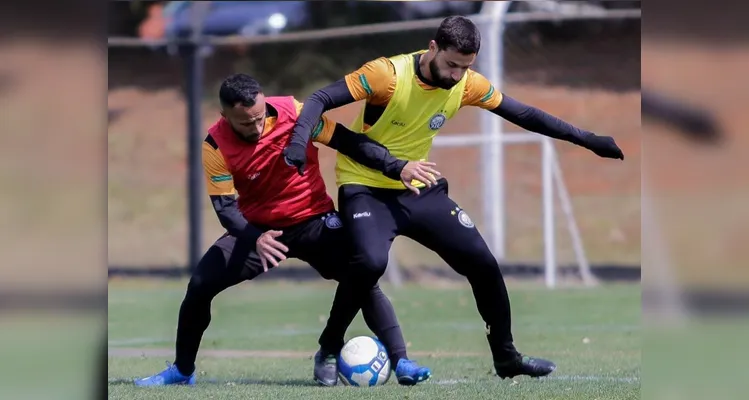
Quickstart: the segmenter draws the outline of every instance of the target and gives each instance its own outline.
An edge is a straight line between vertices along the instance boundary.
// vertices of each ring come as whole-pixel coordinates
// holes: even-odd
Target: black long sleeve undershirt
[[[332,84],[313,93],[310,97],[305,100],[303,108],[298,118],[294,128],[291,143],[301,145],[306,149],[310,136],[311,132],[320,119],[324,112],[355,102],[355,101],[348,88],[344,79],[340,79]]]
[[[527,130],[534,132],[556,139],[567,141],[577,145],[584,146],[588,138],[591,134],[537,108],[525,104],[507,95],[503,95],[503,100],[497,108],[489,111]],[[322,114],[329,110],[351,103],[355,101],[343,79],[342,79],[330,85],[317,91],[308,98],[295,126],[292,141],[306,146],[308,142],[310,133]]]
[[[220,223],[227,231],[231,235],[235,237],[239,240],[246,241],[249,243],[255,243],[259,237],[263,232],[259,229],[248,222],[239,209],[236,198],[232,195],[223,195],[219,196],[210,196],[211,201]]]
[[[515,124],[524,129],[556,139],[567,141],[577,145],[584,146],[591,133],[580,129],[562,120],[539,109],[522,103],[504,94],[502,101],[498,107],[491,110],[491,112]]]
[[[389,178],[396,180],[400,180],[400,173],[408,161],[399,159],[391,155],[389,151],[385,146],[363,134],[359,134],[352,131],[340,124],[336,124],[334,131],[328,146],[349,157],[358,163],[372,169],[380,171]]]

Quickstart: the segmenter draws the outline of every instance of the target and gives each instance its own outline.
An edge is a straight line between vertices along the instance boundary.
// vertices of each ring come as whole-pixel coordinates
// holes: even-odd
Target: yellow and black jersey
[[[364,131],[375,123],[393,97],[396,89],[397,78],[395,66],[390,58],[382,57],[366,63],[355,71],[345,76],[345,82],[348,89],[355,101],[366,100],[367,109],[364,119]],[[489,110],[497,108],[502,100],[502,95],[484,76],[477,72],[469,69],[466,74],[464,87],[459,107],[474,106]],[[413,78],[418,86],[425,90],[430,91],[439,89],[423,82],[414,72]]]

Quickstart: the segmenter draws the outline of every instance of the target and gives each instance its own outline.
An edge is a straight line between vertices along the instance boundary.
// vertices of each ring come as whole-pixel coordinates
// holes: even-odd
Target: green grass
[[[555,360],[559,366],[550,379],[536,380],[525,378],[503,381],[491,374],[491,361],[480,318],[468,286],[430,288],[420,287],[384,288],[394,305],[404,331],[411,357],[432,368],[433,379],[413,388],[400,387],[392,380],[382,387],[366,389],[345,387],[318,388],[311,381],[312,356],[333,296],[334,286],[329,284],[249,283],[228,290],[214,301],[212,323],[205,335],[198,360],[199,384],[195,387],[135,388],[130,379],[163,370],[165,361],[171,361],[178,307],[184,293],[184,282],[125,281],[109,283],[109,394],[114,399],[365,399],[444,399],[458,397],[477,399],[636,399],[640,392],[640,286],[608,286],[594,289],[572,288],[549,291],[537,286],[511,285],[515,341],[521,351]],[[348,337],[370,334],[359,316],[348,332]]]

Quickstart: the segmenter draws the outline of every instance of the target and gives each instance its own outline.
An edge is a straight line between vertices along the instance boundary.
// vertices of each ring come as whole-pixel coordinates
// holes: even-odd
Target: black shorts
[[[286,254],[287,258],[297,258],[310,264],[324,279],[339,279],[339,274],[348,264],[350,247],[346,243],[346,237],[341,220],[337,212],[333,211],[328,213],[316,216],[293,226],[280,229],[283,233],[277,240],[286,245],[289,250]],[[251,280],[264,272],[259,255],[255,252],[255,244],[237,240],[233,235],[225,234],[214,243],[203,258],[212,260],[211,264],[215,264],[217,259],[221,258],[226,270],[238,280]],[[224,254],[220,257],[216,254],[219,249]],[[274,267],[268,263],[269,269]]]
[[[352,268],[363,268],[378,274],[383,273],[387,265],[389,252],[394,238],[401,235],[408,237],[435,252],[454,269],[460,274],[467,275],[477,268],[477,263],[493,268],[497,266],[496,261],[468,213],[452,200],[448,195],[448,181],[442,178],[430,188],[422,188],[418,196],[409,190],[383,189],[353,184],[342,185],[339,190],[339,210],[345,229],[350,235]]]

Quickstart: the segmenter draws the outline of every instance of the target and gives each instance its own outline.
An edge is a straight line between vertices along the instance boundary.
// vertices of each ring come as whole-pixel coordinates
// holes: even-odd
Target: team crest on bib
[[[447,118],[445,114],[440,112],[436,114],[430,119],[429,124],[429,128],[432,130],[437,130],[441,128],[444,124],[446,122]]]
[[[458,214],[458,219],[461,224],[462,225],[467,228],[472,228],[475,226],[473,222],[469,216],[464,210],[460,210]]]
[[[342,228],[343,224],[340,218],[339,218],[337,214],[330,214],[324,219],[325,221],[326,226],[330,229],[337,229]]]

